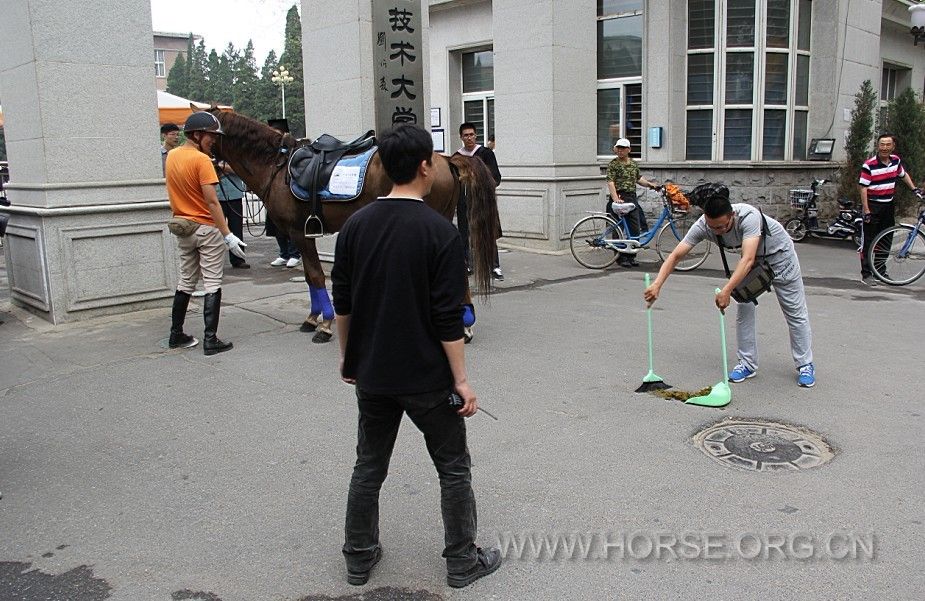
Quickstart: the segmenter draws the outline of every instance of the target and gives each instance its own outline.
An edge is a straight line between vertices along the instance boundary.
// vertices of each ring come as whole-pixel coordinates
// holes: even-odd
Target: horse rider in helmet
[[[172,310],[172,322],[169,339],[169,348],[186,348],[195,346],[199,341],[183,332],[183,324],[191,296],[201,274],[205,291],[203,306],[204,328],[203,350],[206,356],[230,350],[233,346],[231,342],[224,342],[216,336],[221,303],[224,256],[226,249],[241,259],[245,259],[244,243],[228,229],[216,192],[218,177],[210,158],[213,146],[224,133],[217,118],[209,112],[200,111],[192,114],[186,121],[183,130],[187,139],[184,144],[168,153],[165,165],[166,184],[171,210],[176,219],[172,220],[186,226],[170,230],[178,235],[178,245],[180,257],[180,275]]]

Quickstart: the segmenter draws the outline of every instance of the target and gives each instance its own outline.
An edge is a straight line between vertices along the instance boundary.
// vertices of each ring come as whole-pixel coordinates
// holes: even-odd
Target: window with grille
[[[482,145],[486,144],[488,136],[494,135],[494,108],[493,55],[492,49],[462,53],[462,84],[463,120],[474,124],[476,128],[477,142]]]
[[[597,0],[597,154],[603,156],[613,155],[613,146],[619,138],[625,137],[631,141],[631,156],[638,158],[640,154],[643,130],[642,115],[642,64],[643,0]]]
[[[808,116],[811,16],[812,0],[688,0],[686,158],[690,160],[805,160]]]

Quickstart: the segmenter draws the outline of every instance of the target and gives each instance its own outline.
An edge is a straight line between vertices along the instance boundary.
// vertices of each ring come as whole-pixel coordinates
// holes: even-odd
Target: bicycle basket
[[[690,207],[690,203],[687,198],[675,184],[671,183],[666,183],[664,186],[666,196],[671,203],[673,212],[680,213],[686,213]]]
[[[795,208],[803,208],[813,196],[813,190],[805,190],[796,189],[790,190],[789,195],[790,205]]]

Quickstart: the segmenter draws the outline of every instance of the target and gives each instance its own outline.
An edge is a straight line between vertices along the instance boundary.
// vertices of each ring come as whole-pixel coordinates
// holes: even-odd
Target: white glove
[[[242,249],[248,246],[234,234],[230,233],[223,238],[230,252],[234,255],[242,259],[246,259],[245,251]]]

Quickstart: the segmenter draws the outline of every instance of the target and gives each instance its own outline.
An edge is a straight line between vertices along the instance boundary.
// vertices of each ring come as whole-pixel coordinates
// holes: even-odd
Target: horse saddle
[[[379,147],[374,146],[368,150],[360,154],[342,157],[333,168],[327,183],[321,187],[314,196],[310,191],[304,188],[295,179],[289,178],[289,187],[292,194],[298,199],[304,202],[314,202],[315,200],[323,202],[334,201],[347,201],[356,199],[362,192],[365,182],[365,178],[372,157],[377,151]]]
[[[288,169],[291,181],[309,195],[302,200],[315,200],[323,189],[327,187],[336,166],[343,157],[363,154],[375,147],[376,143],[374,130],[371,130],[351,142],[344,142],[328,134],[324,134],[309,144],[298,148],[293,153],[289,162]]]

